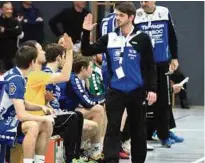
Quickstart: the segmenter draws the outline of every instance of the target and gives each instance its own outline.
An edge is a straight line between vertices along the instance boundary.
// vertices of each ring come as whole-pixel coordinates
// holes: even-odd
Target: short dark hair
[[[46,48],[45,49],[46,62],[48,63],[55,62],[57,57],[60,56],[62,57],[65,52],[65,48],[60,45],[59,45],[55,43],[51,43],[53,44],[48,44]]]
[[[126,1],[114,1],[114,7],[118,6],[120,3],[124,2]]]
[[[0,8],[3,8],[5,4],[9,4],[10,2],[11,6],[13,4],[9,1],[3,1],[0,6]]]
[[[24,45],[24,46],[19,47],[17,51],[16,52],[16,57],[15,55],[16,63],[17,67],[18,67],[22,69],[28,69],[30,64],[31,64],[33,60],[35,61],[37,57],[37,52],[36,48],[29,46]]]
[[[134,4],[135,3],[129,2],[122,2],[118,4],[115,6],[116,11],[117,10],[118,10],[123,13],[127,14],[129,16],[134,15],[135,17],[136,13],[136,8]]]
[[[88,68],[89,64],[91,60],[91,58],[90,57],[80,56],[82,55],[78,55],[74,57],[72,71],[77,74],[80,73],[81,69],[84,68]]]
[[[26,41],[20,45],[23,46],[29,46],[34,48],[37,49],[36,46],[38,42],[34,40],[27,40],[29,41]]]

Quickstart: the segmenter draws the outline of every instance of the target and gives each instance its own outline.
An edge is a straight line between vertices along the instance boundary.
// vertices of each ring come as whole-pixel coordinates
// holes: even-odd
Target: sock
[[[24,158],[23,161],[23,163],[33,163],[33,159],[29,158]]]
[[[100,144],[100,150],[102,154],[103,151],[103,143]]]
[[[91,152],[92,150],[91,156],[95,158],[96,157],[100,155],[101,153],[101,143],[94,143],[96,144],[92,144],[91,147]]]
[[[81,147],[79,148],[84,149],[85,143],[87,141],[82,141],[81,143]]]
[[[35,155],[35,163],[45,163],[45,156],[41,155]]]
[[[101,140],[101,148],[100,149],[102,153],[103,149],[104,137],[102,137]]]

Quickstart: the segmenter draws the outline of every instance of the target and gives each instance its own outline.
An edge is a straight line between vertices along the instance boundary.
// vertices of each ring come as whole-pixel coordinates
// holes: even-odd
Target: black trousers
[[[152,135],[153,133],[156,129],[156,127],[154,123],[154,114],[153,116],[149,117],[151,116],[147,116],[146,120],[147,126],[146,124],[147,130],[147,140],[152,140]],[[129,121],[129,120],[127,117],[125,124],[125,125],[121,134],[121,142],[123,143],[129,139],[130,139]],[[170,111],[169,109],[170,116],[169,114],[169,129],[172,129],[176,127],[176,125],[172,109],[173,108],[169,107]]]
[[[143,102],[144,102],[146,97],[144,89],[140,88],[133,91],[128,94],[116,90],[110,89],[108,91],[106,97],[106,109],[108,121],[107,128],[107,130],[104,141],[104,158],[106,163],[111,162],[115,163],[114,162],[118,163],[119,162],[119,158],[118,154],[120,150],[120,129],[122,116],[125,108],[127,108],[128,117],[129,121],[129,126],[131,138],[131,148],[132,162],[135,163],[143,163],[145,160],[147,152],[146,147],[146,103],[144,106]]]
[[[83,121],[83,116],[81,112],[75,111],[76,112],[71,112],[71,114],[57,116],[57,117],[55,120],[55,124],[54,128],[53,135],[57,134],[61,136],[63,138],[65,150],[66,159],[66,163],[68,163],[72,162],[72,159],[75,158],[79,158],[80,152],[81,139],[82,135]]]
[[[153,110],[154,112],[154,117],[155,125],[158,135],[159,139],[164,140],[168,138],[169,136],[169,134],[170,124],[174,125],[175,122],[173,116],[171,104],[171,87],[170,82],[169,75],[165,75],[169,70],[169,64],[168,62],[166,63],[158,64],[157,67],[157,82],[158,86],[157,91],[157,101],[151,106],[150,106],[149,110]]]
[[[176,128],[176,124],[173,113],[172,107],[169,107],[170,111],[169,120],[169,129],[171,129]]]
[[[129,120],[127,117],[125,123],[123,130],[121,134],[122,134],[121,137],[121,142],[123,143],[128,140],[130,139],[130,133],[129,124]]]

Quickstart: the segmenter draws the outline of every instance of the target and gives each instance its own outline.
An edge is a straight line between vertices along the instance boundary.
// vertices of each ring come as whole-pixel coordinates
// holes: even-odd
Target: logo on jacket
[[[136,54],[136,50],[129,49],[129,53],[134,54]]]
[[[16,91],[16,87],[14,83],[10,83],[9,86],[9,95],[14,95],[14,94]]]
[[[115,50],[114,53],[114,57],[120,57],[121,51],[119,50]]]
[[[132,43],[137,45],[138,43],[139,42],[132,41]]]

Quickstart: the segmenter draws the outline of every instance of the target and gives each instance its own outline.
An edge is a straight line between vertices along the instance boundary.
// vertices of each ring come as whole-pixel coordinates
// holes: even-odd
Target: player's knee
[[[31,122],[30,121],[29,126],[28,132],[32,133],[33,137],[37,137],[39,133],[39,124],[36,122]]]
[[[90,122],[86,124],[83,126],[84,130],[88,132],[89,133],[91,133],[96,134],[98,129],[98,124],[95,122],[94,121],[90,121]]]
[[[96,115],[101,116],[103,119],[104,115],[104,110],[103,106],[99,105],[96,105],[92,108],[94,113],[96,113]]]
[[[53,130],[53,126],[52,122],[48,121],[46,121],[42,123],[41,124],[40,126],[42,131],[46,132],[50,135],[52,135]]]

